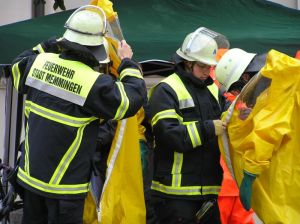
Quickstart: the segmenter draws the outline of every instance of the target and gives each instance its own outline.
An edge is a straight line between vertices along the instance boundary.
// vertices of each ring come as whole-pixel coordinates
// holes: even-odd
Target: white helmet
[[[218,49],[216,41],[211,37],[202,33],[201,33],[199,29],[194,32],[187,35],[181,47],[176,52],[180,57],[188,61],[196,61],[201,62],[208,65],[215,65],[217,64],[216,57],[217,49]]]
[[[102,9],[96,6],[90,5],[86,5],[88,6],[83,6],[74,11],[68,19],[65,24],[65,28],[67,29],[64,34],[63,37],[68,40],[82,45],[91,46],[97,46],[102,45],[103,41],[104,34],[106,29],[106,18],[105,14]]]
[[[252,53],[248,53],[245,51],[241,49],[237,48],[233,48],[233,49],[228,50],[221,58],[215,69],[216,78],[220,84],[223,91],[227,91],[234,82],[238,81],[241,76],[256,54]]]

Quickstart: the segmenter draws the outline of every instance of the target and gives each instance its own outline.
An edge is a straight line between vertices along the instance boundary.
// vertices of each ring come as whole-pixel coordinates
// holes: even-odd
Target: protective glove
[[[254,174],[249,173],[245,171],[244,172],[244,176],[242,182],[240,186],[240,199],[243,206],[247,211],[249,211],[251,207],[252,188],[253,183],[256,178],[256,175]]]
[[[60,40],[55,38],[57,37],[52,37],[42,43],[41,44],[43,48],[43,49],[45,52],[54,53],[60,53],[59,44],[58,46],[57,41]]]
[[[226,123],[220,120],[213,120],[213,122],[215,130],[215,135],[217,136],[222,134],[226,128]]]
[[[247,107],[245,108],[240,109],[239,118],[242,120],[246,120],[248,116],[249,116],[252,111],[252,109]]]

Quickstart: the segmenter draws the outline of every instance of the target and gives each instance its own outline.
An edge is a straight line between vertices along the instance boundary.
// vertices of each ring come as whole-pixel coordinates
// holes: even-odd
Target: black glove
[[[52,37],[47,40],[41,43],[42,47],[45,52],[52,53],[60,53],[60,49],[58,44],[57,43],[57,39],[54,37]]]

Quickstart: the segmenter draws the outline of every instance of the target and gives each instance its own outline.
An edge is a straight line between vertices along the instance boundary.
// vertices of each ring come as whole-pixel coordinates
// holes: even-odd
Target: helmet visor
[[[209,29],[205,27],[201,27],[197,29],[196,32],[203,34],[212,38],[216,41],[219,50],[220,49],[229,49],[230,47],[229,41],[228,41],[227,37],[221,34]]]

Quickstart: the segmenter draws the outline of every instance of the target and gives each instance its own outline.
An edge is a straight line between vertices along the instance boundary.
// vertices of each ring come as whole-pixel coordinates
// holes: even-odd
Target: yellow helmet
[[[180,57],[188,61],[196,61],[209,65],[216,65],[217,63],[216,59],[216,55],[218,48],[216,41],[211,37],[210,36],[203,33],[199,29],[194,32],[187,35],[181,47],[176,52]]]
[[[103,44],[103,39],[106,28],[106,18],[105,14],[102,9],[97,6],[91,5],[86,5],[88,6],[83,6],[74,11],[68,19],[65,24],[65,28],[67,29],[64,34],[63,37],[69,41],[88,46],[97,46]]]
[[[237,48],[233,48],[233,49],[228,50],[221,58],[217,65],[215,70],[216,78],[220,84],[222,86],[220,86],[223,91],[227,91],[234,82],[238,81],[241,76],[256,54],[252,53],[249,53],[241,49]]]

